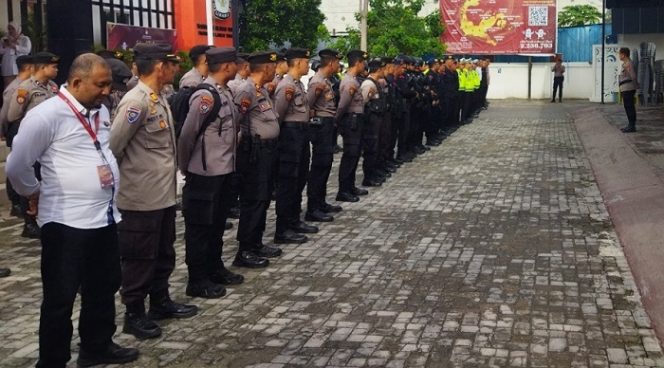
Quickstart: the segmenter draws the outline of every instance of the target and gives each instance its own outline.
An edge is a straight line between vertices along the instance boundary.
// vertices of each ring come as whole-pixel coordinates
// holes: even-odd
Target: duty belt
[[[282,127],[288,128],[305,129],[309,124],[309,122],[283,122],[282,125]]]

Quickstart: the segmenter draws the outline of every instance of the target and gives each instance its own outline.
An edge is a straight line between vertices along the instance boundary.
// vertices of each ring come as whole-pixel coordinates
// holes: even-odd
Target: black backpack
[[[198,138],[212,122],[216,120],[218,114],[221,108],[221,99],[218,92],[215,87],[210,84],[202,83],[193,88],[182,88],[176,93],[168,98],[168,102],[175,122],[175,134],[178,139],[190,108],[190,100],[193,94],[200,90],[207,90],[212,94],[214,101],[213,107],[202,125],[201,128],[196,137]]]

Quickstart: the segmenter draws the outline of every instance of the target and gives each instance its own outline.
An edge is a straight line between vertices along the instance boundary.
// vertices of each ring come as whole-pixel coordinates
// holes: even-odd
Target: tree
[[[602,16],[601,12],[595,7],[591,5],[574,5],[564,7],[562,11],[559,12],[558,17],[558,23],[560,27],[570,27],[588,25],[600,23]]]
[[[251,0],[247,1],[240,18],[239,30],[240,44],[243,51],[250,52],[268,49],[271,45],[282,45],[287,42],[296,47],[315,49],[321,37],[328,37],[328,33],[323,24],[325,17],[319,9],[322,0]]]
[[[372,55],[395,56],[401,53],[418,56],[429,54],[442,54],[445,48],[440,39],[443,29],[439,12],[435,12],[425,17],[419,17],[418,14],[426,0],[370,0],[370,9],[367,20],[368,30],[368,52]],[[341,51],[345,52],[354,48],[359,48],[360,42],[360,34],[358,29],[348,29],[348,37],[338,40],[334,46]],[[355,16],[359,18],[359,14]]]

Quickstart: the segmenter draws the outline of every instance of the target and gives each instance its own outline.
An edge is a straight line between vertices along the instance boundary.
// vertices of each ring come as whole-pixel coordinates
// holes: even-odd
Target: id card
[[[99,177],[101,188],[104,189],[110,188],[114,186],[114,180],[112,171],[110,167],[111,166],[107,164],[105,165],[101,165],[97,166],[98,175]]]

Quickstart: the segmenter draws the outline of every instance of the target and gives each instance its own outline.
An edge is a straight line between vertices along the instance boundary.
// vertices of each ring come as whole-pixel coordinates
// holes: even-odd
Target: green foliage
[[[568,27],[588,25],[597,24],[601,22],[602,16],[601,12],[595,7],[591,5],[575,5],[564,7],[562,11],[559,12],[558,17],[558,25],[561,27]]]
[[[243,51],[250,52],[268,49],[271,43],[279,45],[289,42],[296,47],[303,47],[312,49],[316,47],[321,36],[327,37],[328,33],[323,24],[325,17],[319,9],[322,0],[252,0],[246,2],[246,7],[240,17],[240,44]]]
[[[370,55],[376,55],[395,56],[402,53],[417,56],[428,54],[440,55],[445,52],[445,48],[440,39],[443,29],[439,11],[435,12],[425,17],[418,16],[418,12],[422,9],[425,0],[370,0],[370,9],[367,19],[368,35],[368,50]],[[348,37],[337,39],[333,46],[343,52],[360,47],[360,34],[358,29],[348,29]]]

